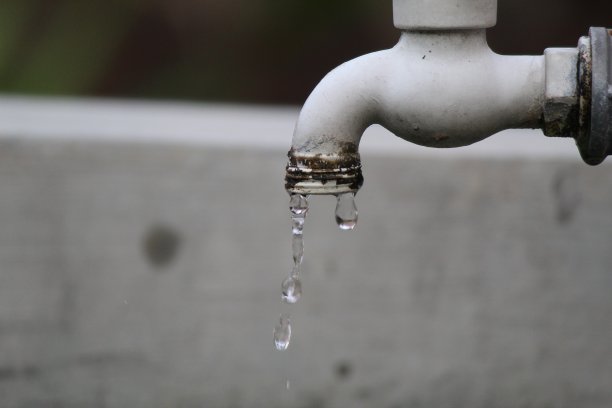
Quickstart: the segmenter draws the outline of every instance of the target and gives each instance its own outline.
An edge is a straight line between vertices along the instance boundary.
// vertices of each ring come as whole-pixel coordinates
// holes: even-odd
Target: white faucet
[[[394,23],[402,32],[398,44],[390,49],[362,56],[340,66],[328,74],[313,91],[302,108],[295,130],[287,168],[286,187],[290,193],[311,194],[337,194],[357,191],[363,183],[358,148],[362,134],[371,124],[379,124],[403,139],[424,146],[445,148],[469,145],[507,128],[543,128],[546,135],[576,137],[585,162],[597,165],[608,153],[608,146],[592,146],[589,139],[590,125],[591,51],[593,39],[583,38],[578,48],[548,48],[543,56],[504,56],[493,53],[486,41],[486,29],[496,24],[497,0],[394,0]],[[601,33],[612,54],[612,41],[606,29],[593,29]],[[605,93],[607,98],[612,70],[611,63]],[[612,126],[604,131],[606,138],[612,138]],[[611,103],[606,109],[608,123],[612,110]]]

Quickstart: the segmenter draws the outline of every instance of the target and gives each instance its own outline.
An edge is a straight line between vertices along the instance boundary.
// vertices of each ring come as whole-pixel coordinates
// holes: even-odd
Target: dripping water
[[[275,326],[274,333],[274,340],[275,348],[280,351],[286,350],[288,348],[291,338],[291,327],[290,316],[287,314],[282,314],[277,325]]]
[[[289,209],[290,209],[292,233],[292,253],[293,265],[288,275],[283,281],[281,285],[281,298],[284,303],[293,304],[297,302],[300,298],[302,293],[302,286],[299,275],[303,257],[304,246],[303,241],[303,231],[306,215],[308,211],[308,197],[298,194],[292,194],[290,197]],[[275,348],[280,351],[288,349],[291,337],[291,327],[290,316],[287,314],[282,314],[280,320],[274,330],[274,340]]]
[[[354,198],[354,193],[345,193],[337,195],[337,202],[335,212],[335,219],[339,228],[343,230],[351,230],[355,228],[358,218],[358,212]]]
[[[282,282],[281,289],[281,294],[282,300],[286,303],[293,304],[297,302],[301,296],[302,290],[301,282],[299,277],[304,251],[303,231],[305,220],[308,210],[308,197],[298,194],[292,194],[290,197],[290,202],[289,206],[292,224],[292,250],[293,266],[287,278]]]
[[[301,296],[302,291],[301,282],[297,276],[293,276],[293,275],[286,278],[282,283],[282,288],[281,292],[282,300],[286,303],[293,304],[297,302]]]
[[[302,294],[302,284],[300,278],[300,272],[303,259],[304,249],[303,232],[306,216],[308,212],[308,197],[300,194],[291,194],[289,206],[291,218],[292,236],[292,251],[293,265],[289,274],[283,281],[281,285],[281,298],[284,303],[293,304],[299,300]],[[341,230],[351,230],[355,228],[358,218],[358,213],[354,198],[355,194],[351,192],[337,195],[337,202],[335,212],[336,223]],[[274,343],[277,350],[286,350],[289,346],[291,338],[291,318],[289,314],[282,314],[279,321],[274,330]]]

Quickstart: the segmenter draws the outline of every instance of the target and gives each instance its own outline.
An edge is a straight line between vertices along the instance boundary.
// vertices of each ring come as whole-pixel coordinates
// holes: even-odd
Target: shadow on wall
[[[391,1],[359,0],[238,0],[227,2],[212,0],[91,0],[5,0],[0,3],[0,92],[220,100],[277,103],[301,103],[324,74],[339,64],[358,55],[392,46],[398,35],[392,24]],[[544,0],[535,3],[524,0],[499,0],[499,23],[488,36],[494,50],[507,54],[541,53],[548,46],[575,46],[579,36],[587,33],[589,26],[606,26],[612,13],[610,1]]]

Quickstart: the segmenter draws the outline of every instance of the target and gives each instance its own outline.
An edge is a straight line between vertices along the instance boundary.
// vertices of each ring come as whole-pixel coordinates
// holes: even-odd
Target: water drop
[[[305,221],[305,219],[303,215],[299,216],[293,216],[291,217],[292,223],[292,233],[295,235],[302,235],[303,233],[303,229]]]
[[[282,300],[286,303],[294,304],[300,299],[302,292],[302,286],[301,282],[298,277],[294,275],[286,278],[282,283]]]
[[[275,326],[274,331],[274,343],[276,350],[281,351],[285,350],[288,348],[291,338],[291,328],[290,317],[286,314],[282,314],[280,317],[279,323]]]
[[[344,193],[337,196],[337,203],[335,211],[335,216],[336,222],[339,228],[343,230],[350,230],[354,229],[357,223],[358,217],[358,211],[355,202],[354,197],[354,193]]]
[[[289,205],[291,213],[295,215],[305,215],[308,210],[308,203],[307,196],[299,194],[292,194],[290,197],[290,203]]]
[[[302,286],[299,278],[300,268],[303,258],[304,247],[303,240],[303,231],[306,215],[308,211],[308,197],[300,194],[291,194],[289,203],[292,225],[292,245],[293,269],[287,278],[283,281],[281,286],[282,290],[281,297],[284,302],[291,304],[295,303],[300,299],[302,292]],[[274,329],[274,342],[276,350],[285,350],[288,348],[291,336],[291,326],[289,314],[283,314]],[[287,388],[289,387],[287,381]]]

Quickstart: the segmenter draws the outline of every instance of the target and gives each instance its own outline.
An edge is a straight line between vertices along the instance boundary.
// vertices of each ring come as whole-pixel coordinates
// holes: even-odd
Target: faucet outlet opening
[[[314,195],[336,195],[346,193],[356,193],[363,184],[363,179],[359,154],[354,146],[353,152],[345,152],[341,154],[324,154],[320,153],[310,154],[301,152],[291,149],[288,154],[289,160],[286,169],[285,188],[289,194]]]

